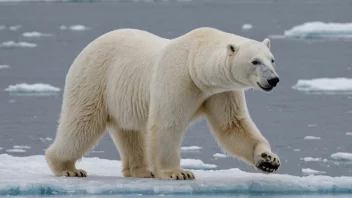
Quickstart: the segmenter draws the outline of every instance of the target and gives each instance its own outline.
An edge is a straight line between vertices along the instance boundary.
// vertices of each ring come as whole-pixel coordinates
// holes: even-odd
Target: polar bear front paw
[[[182,170],[170,171],[166,171],[161,173],[161,174],[155,176],[159,179],[164,180],[193,180],[195,179],[195,175],[191,171],[187,171],[180,169]]]
[[[83,170],[79,169],[77,171],[77,169],[75,170],[65,170],[61,172],[61,176],[70,177],[87,177],[87,172]]]
[[[256,156],[255,159],[255,164],[256,168],[266,173],[271,173],[277,171],[280,166],[280,161],[279,157],[275,154],[270,152],[263,152]]]

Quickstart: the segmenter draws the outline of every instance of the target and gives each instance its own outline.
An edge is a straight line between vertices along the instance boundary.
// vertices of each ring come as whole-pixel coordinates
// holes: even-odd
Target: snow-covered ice
[[[44,138],[38,138],[43,142],[52,141],[52,138],[48,137]]]
[[[37,47],[37,44],[33,43],[25,42],[19,42],[11,41],[7,41],[2,43],[1,42],[0,47],[7,48],[21,47],[24,48],[33,48]]]
[[[299,149],[294,149],[295,152],[299,152],[301,150]]]
[[[22,36],[27,37],[39,37],[52,36],[52,34],[38,32],[34,31],[35,32],[24,32],[22,35]]]
[[[303,174],[306,175],[312,175],[321,174],[325,174],[326,172],[314,170],[314,169],[307,168],[303,168],[302,171]]]
[[[224,154],[220,153],[217,153],[213,154],[213,157],[218,158],[227,158],[228,156]]]
[[[248,173],[235,168],[224,170],[195,170],[196,180],[192,181],[162,181],[155,179],[147,179],[125,178],[121,176],[121,162],[96,158],[84,158],[78,163],[77,167],[88,171],[88,177],[84,178],[77,178],[55,177],[50,171],[43,156],[14,157],[4,153],[0,157],[0,195],[24,196],[29,195],[97,195],[122,195],[130,194],[153,195],[178,194],[194,195],[225,194],[256,194],[260,193],[271,194],[291,194],[314,193],[324,194],[333,193],[347,193],[352,194],[352,177],[334,177],[317,175],[307,176],[301,177],[284,174],[276,174]]]
[[[335,153],[331,155],[331,158],[336,160],[347,161],[352,161],[352,153],[337,152],[339,153]]]
[[[14,148],[12,149],[7,149],[6,152],[11,153],[22,153],[27,151],[23,149]]]
[[[312,136],[307,136],[303,138],[305,139],[303,140],[320,140],[321,138],[320,137]]]
[[[22,145],[24,146],[20,145],[16,145],[12,147],[15,149],[29,149],[32,147],[24,145]]]
[[[352,37],[352,23],[335,23],[331,22],[329,23],[318,21],[311,21],[313,22],[308,22],[295,26],[294,27],[290,29],[285,31],[284,34],[285,37],[304,38],[335,38]]]
[[[345,134],[349,136],[352,136],[352,132],[346,132]]]
[[[196,146],[187,146],[185,147],[181,147],[181,151],[184,152],[199,151],[201,148],[202,150],[202,147]]]
[[[61,25],[60,28],[62,30],[69,30],[67,29],[74,31],[85,31],[90,29],[90,28],[84,25],[79,25],[80,24],[76,25],[73,25],[69,26]]]
[[[13,94],[41,94],[52,93],[60,91],[60,88],[55,87],[48,84],[38,83],[32,84],[23,83],[19,84],[13,85],[9,85],[9,87],[4,90],[7,91]]]
[[[243,24],[242,27],[243,30],[248,30],[253,28],[253,25],[249,24]]]
[[[308,80],[298,80],[298,82],[292,88],[300,91],[311,92],[352,92],[352,79],[350,78],[344,78],[341,77],[337,78],[320,78]]]
[[[306,157],[300,159],[306,162],[317,162],[323,160],[320,158]]]
[[[9,65],[0,65],[0,69],[6,69],[10,67]]]
[[[206,164],[202,161],[199,159],[181,159],[181,167],[185,168],[186,169],[200,169],[204,170],[209,169],[213,169],[217,167],[217,165],[213,164]]]

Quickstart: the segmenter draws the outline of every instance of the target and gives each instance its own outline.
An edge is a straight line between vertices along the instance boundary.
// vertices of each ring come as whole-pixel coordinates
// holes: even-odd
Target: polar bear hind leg
[[[108,130],[116,146],[119,151],[122,162],[122,172],[123,176],[127,177],[146,178],[151,178],[154,176],[151,171],[148,170],[146,162],[145,153],[145,135],[142,131],[128,130],[120,129],[116,123],[112,122],[108,124]]]

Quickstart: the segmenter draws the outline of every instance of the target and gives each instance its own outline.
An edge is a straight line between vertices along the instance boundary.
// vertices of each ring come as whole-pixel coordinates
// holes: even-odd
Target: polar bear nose
[[[279,79],[280,78],[277,77],[267,80],[269,84],[270,85],[274,87],[276,86],[279,81]]]

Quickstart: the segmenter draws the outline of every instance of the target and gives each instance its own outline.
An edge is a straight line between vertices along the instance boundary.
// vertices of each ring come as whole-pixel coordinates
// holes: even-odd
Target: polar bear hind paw
[[[77,170],[66,170],[61,172],[61,175],[67,177],[87,177],[87,172],[83,170],[79,169]]]
[[[195,175],[190,171],[178,170],[176,171],[166,171],[162,173],[162,176],[155,176],[159,179],[164,180],[193,180],[195,179]]]
[[[256,161],[256,168],[260,170],[265,173],[271,173],[276,172],[279,168],[281,164],[280,165],[280,160],[278,156],[277,155],[270,152],[262,152]]]

